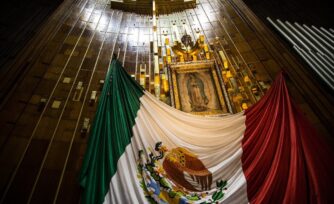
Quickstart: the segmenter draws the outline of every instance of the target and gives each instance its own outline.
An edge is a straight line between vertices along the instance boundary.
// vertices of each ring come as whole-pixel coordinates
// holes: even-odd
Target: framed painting
[[[222,90],[221,81],[218,76],[214,61],[204,61],[206,62],[179,63],[170,65],[169,76],[170,74],[171,88],[171,101],[173,106],[178,109],[186,112],[194,114],[203,115],[224,114],[229,112],[225,102]]]

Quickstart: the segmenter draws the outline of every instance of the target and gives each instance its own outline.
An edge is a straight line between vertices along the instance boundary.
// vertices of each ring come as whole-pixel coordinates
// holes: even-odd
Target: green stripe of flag
[[[126,73],[119,61],[114,58],[107,74],[104,86],[100,97],[89,140],[80,175],[80,184],[84,189],[82,197],[82,203],[103,203],[105,196],[109,190],[109,186],[112,176],[117,172],[117,163],[119,159],[124,152],[127,145],[131,143],[132,132],[132,128],[135,122],[135,118],[140,107],[140,103],[139,99],[143,94],[143,88]]]

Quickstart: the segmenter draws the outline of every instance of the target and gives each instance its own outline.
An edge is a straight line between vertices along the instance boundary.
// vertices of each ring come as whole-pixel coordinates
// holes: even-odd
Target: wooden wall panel
[[[77,180],[89,135],[80,133],[85,118],[93,120],[97,104],[90,105],[88,100],[92,91],[96,90],[100,94],[100,80],[104,80],[113,54],[118,55],[129,74],[138,75],[139,64],[151,65],[150,48],[151,22],[149,17],[110,9],[107,1],[82,0],[74,1],[66,0],[50,18],[47,24],[41,28],[42,32],[33,39],[17,58],[13,68],[19,70],[26,65],[26,69],[22,74],[22,79],[15,81],[15,86],[10,87],[9,94],[0,109],[0,199],[6,203],[52,203],[78,203],[80,199],[80,189]],[[334,101],[311,75],[304,71],[305,67],[253,13],[239,0],[199,0],[197,8],[181,12],[176,16],[161,17],[160,27],[170,31],[170,19],[184,18],[193,30],[197,19],[201,31],[209,42],[218,38],[221,45],[230,54],[242,59],[242,64],[256,70],[258,79],[271,81],[282,69],[286,71],[288,86],[293,99],[321,134],[330,137],[329,129],[334,126],[333,115]],[[80,93],[75,89],[80,80],[84,86],[79,101],[73,101],[73,96]],[[52,103],[56,100],[61,101],[60,108],[53,108]],[[48,99],[45,106],[40,108],[40,98]],[[71,79],[69,83],[63,83],[65,76]]]

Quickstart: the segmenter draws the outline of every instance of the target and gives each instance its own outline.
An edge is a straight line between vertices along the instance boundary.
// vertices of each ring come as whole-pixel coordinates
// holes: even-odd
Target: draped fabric
[[[243,152],[242,159],[243,168],[247,182],[248,199],[252,203],[333,203],[332,187],[334,180],[333,143],[324,139],[321,135],[317,135],[315,131],[306,120],[302,114],[291,100],[282,74],[280,74],[268,92],[260,101],[245,112],[246,118],[246,129],[242,143]]]
[[[87,148],[80,175],[80,185],[84,187],[84,191],[82,199],[82,203],[102,203],[109,188],[110,179],[117,172],[117,163],[120,157],[124,152],[125,148],[130,142],[132,134],[131,128],[134,124],[134,120],[140,105],[139,99],[143,94],[143,90],[123,69],[119,61],[114,59],[105,79],[105,83],[101,94],[95,118],[93,124]]]
[[[334,200],[330,197],[333,167],[333,148],[319,138],[290,100],[283,77],[281,74],[263,99],[245,112],[219,117],[205,117],[188,114],[177,110],[161,102],[145,91],[127,74],[118,61],[113,60],[100,98],[80,176],[80,183],[84,190],[82,197],[83,203],[246,203],[325,203]]]

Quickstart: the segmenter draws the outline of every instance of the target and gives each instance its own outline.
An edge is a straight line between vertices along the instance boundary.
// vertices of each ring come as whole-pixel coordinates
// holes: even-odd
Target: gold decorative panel
[[[204,61],[206,62],[188,63],[182,63],[172,64],[170,67],[171,79],[172,77],[171,89],[173,92],[171,96],[172,100],[172,104],[178,109],[187,112],[195,114],[203,115],[220,114],[228,112],[225,100],[223,95],[222,89],[215,65],[213,61]]]

